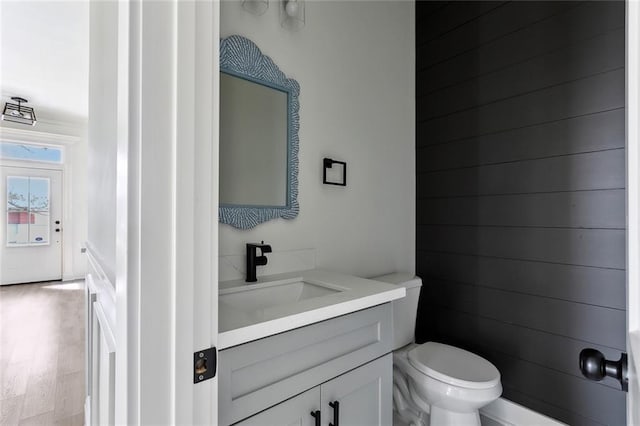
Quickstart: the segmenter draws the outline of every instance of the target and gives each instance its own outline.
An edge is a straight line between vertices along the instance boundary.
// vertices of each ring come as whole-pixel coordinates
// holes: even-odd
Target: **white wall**
[[[0,66],[2,79],[1,88],[3,101],[12,96],[25,97],[36,110],[37,119],[49,117],[68,123],[67,117],[83,118],[86,122],[87,106],[89,24],[88,17],[89,1],[57,0],[55,1],[2,1],[0,5]]]
[[[92,7],[90,13],[91,35],[89,71],[91,78],[89,82],[89,109],[88,186],[90,190],[88,197],[88,243],[110,281],[115,284],[116,250],[116,165],[117,141],[117,44],[118,40],[117,25],[118,6],[116,2],[102,4],[98,7]]]
[[[219,224],[220,255],[243,255],[245,242],[264,240],[277,251],[316,248],[316,266],[367,277],[400,269],[415,272],[415,210],[414,3],[405,1],[306,2],[306,26],[298,32],[285,31],[279,24],[279,2],[272,1],[267,12],[261,16],[255,16],[243,10],[239,2],[221,2],[221,37],[238,34],[250,39],[289,76],[300,83],[300,154],[299,191],[300,213],[296,219],[288,221],[280,219],[259,225],[251,230],[243,231]],[[346,188],[322,184],[322,160],[325,156],[348,162],[348,184]]]

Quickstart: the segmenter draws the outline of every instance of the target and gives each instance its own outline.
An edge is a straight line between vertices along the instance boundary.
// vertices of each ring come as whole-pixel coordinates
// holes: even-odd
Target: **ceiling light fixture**
[[[6,102],[1,118],[4,120],[34,126],[36,123],[36,116],[33,108],[24,106],[21,104],[29,102],[25,99],[20,97],[11,97],[12,100],[17,102],[17,104],[9,102]]]

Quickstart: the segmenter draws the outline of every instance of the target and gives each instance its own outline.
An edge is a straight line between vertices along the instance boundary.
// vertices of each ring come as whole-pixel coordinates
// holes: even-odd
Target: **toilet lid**
[[[427,342],[416,347],[408,353],[409,363],[424,374],[438,380],[456,386],[474,389],[483,389],[492,387],[500,383],[500,373],[493,364],[481,357],[465,350],[444,344],[433,342]]]

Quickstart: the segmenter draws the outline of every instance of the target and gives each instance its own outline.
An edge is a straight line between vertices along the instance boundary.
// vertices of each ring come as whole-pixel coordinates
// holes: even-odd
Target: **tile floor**
[[[85,387],[84,356],[85,349],[84,310],[84,281],[71,282],[53,282],[0,286],[0,425],[63,425],[67,426],[82,425],[84,421],[83,415]]]

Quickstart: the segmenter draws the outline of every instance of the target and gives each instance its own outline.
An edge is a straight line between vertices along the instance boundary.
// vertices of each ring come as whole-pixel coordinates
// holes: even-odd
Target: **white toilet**
[[[419,426],[462,425],[480,426],[479,409],[497,399],[502,393],[499,371],[493,364],[481,357],[465,350],[436,342],[414,343],[415,322],[420,291],[422,282],[420,278],[404,273],[397,273],[373,278],[372,279],[406,287],[406,297],[393,302],[394,338],[394,372],[393,383],[394,423]]]

